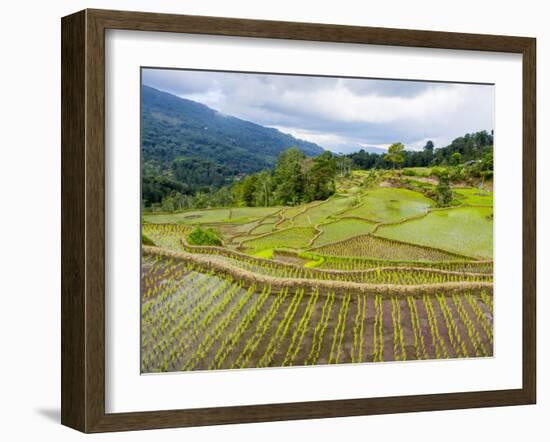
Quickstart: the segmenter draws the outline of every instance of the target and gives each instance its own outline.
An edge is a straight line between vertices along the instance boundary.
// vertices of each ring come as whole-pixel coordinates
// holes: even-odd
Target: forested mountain
[[[273,167],[279,154],[290,147],[296,147],[309,156],[317,156],[325,150],[313,143],[298,139],[274,129],[222,114],[200,103],[178,97],[143,85],[141,110],[142,126],[142,160],[145,192],[151,191],[150,199],[159,200],[166,190],[174,190],[185,193],[192,193],[202,187],[218,188],[231,181],[236,176],[250,173]]]

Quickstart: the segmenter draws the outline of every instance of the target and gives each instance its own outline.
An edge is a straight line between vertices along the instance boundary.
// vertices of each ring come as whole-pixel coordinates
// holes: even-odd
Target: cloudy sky
[[[494,86],[486,85],[408,81],[334,78],[307,76],[251,74],[178,70],[144,69],[142,77],[144,84],[182,97],[200,102],[220,112],[263,125],[273,127],[302,139],[314,142],[329,150],[346,153],[368,146],[384,148],[395,142],[402,142],[410,150],[421,149],[429,138],[439,147],[446,146],[454,139],[468,132],[493,129],[494,107]]]

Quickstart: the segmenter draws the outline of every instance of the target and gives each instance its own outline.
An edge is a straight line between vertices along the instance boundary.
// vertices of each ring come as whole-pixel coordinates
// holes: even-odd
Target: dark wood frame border
[[[347,416],[528,404],[536,402],[536,40],[532,38],[287,22],[99,10],[84,10],[62,19],[62,270],[61,334],[62,362],[61,423],[84,432],[98,432]],[[292,403],[110,414],[105,414],[105,307],[104,303],[105,189],[104,155],[105,151],[105,81],[105,29],[154,31],[317,41],[518,53],[523,55],[523,373],[523,385],[521,389]]]

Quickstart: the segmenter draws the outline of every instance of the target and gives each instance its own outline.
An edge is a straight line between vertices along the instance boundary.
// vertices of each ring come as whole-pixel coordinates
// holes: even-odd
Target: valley
[[[142,372],[154,372],[376,362],[492,356],[493,286],[493,240],[492,191],[489,183],[450,186],[452,198],[444,208],[433,198],[437,177],[424,170],[425,177],[413,177],[404,170],[356,171],[336,177],[334,193],[328,198],[295,205],[208,208],[166,212],[144,212],[142,217],[143,251],[142,274]],[[216,238],[215,244],[192,244],[199,231]]]

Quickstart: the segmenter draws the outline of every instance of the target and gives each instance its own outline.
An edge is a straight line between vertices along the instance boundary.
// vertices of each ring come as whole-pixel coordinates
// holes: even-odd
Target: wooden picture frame
[[[84,10],[62,19],[62,328],[62,424],[84,432],[99,432],[348,416],[530,404],[536,401],[536,60],[536,41],[532,38],[302,23],[99,10]],[[107,29],[184,33],[297,40],[516,53],[523,56],[523,337],[523,384],[519,389],[307,402],[109,414],[105,411],[105,188],[105,34]]]

